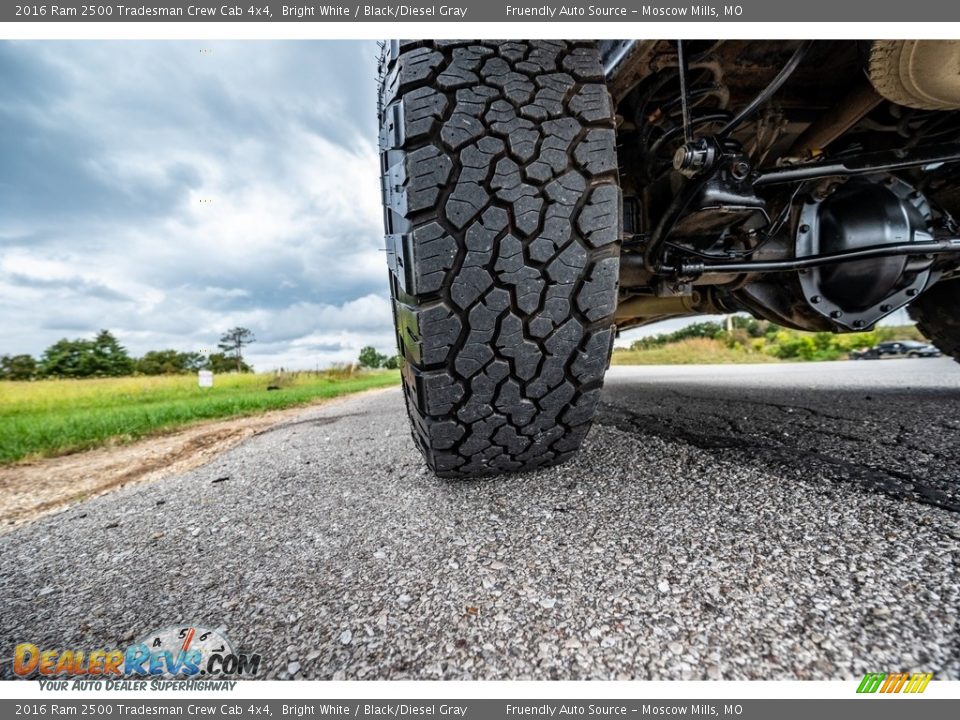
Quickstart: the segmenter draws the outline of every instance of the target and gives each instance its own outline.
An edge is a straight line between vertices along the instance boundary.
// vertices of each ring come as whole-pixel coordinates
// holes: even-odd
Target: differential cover
[[[926,200],[905,183],[893,177],[877,178],[853,178],[823,200],[809,202],[802,208],[797,234],[797,256],[843,252],[871,246],[926,241],[932,239],[928,230],[930,215]],[[837,325],[849,329],[860,329],[874,324],[878,319],[904,305],[926,285],[929,275],[927,270],[915,271],[906,255],[837,263],[813,269],[800,275],[800,281],[809,304],[815,311],[828,317]]]

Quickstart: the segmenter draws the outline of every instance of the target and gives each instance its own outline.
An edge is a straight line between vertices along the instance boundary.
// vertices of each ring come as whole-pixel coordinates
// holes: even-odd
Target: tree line
[[[752,353],[762,353],[784,360],[824,361],[844,358],[853,350],[871,347],[882,341],[897,339],[923,340],[923,335],[913,326],[881,326],[869,331],[855,333],[837,334],[826,332],[804,332],[781,327],[767,321],[738,315],[733,315],[727,326],[711,321],[697,322],[679,329],[674,332],[640,338],[630,345],[629,350],[634,351],[648,350],[696,338],[715,340],[734,350]]]
[[[140,357],[133,357],[109,330],[100,330],[93,339],[62,339],[47,348],[38,359],[26,354],[0,355],[0,380],[28,380],[46,378],[69,378],[114,377],[132,375],[159,375],[187,373],[205,369],[218,373],[231,372],[253,372],[253,367],[243,360],[243,348],[256,341],[254,335],[248,328],[235,327],[222,334],[218,347],[221,352],[206,354],[169,349],[149,351]]]

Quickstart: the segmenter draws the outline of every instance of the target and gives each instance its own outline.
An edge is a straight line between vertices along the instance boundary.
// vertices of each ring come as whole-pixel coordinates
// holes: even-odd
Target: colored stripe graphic
[[[877,691],[886,676],[884,673],[869,673],[864,676],[857,690],[857,693],[873,693]]]
[[[911,677],[910,681],[904,691],[906,693],[923,693],[932,678],[932,673],[916,673]]]
[[[916,694],[923,693],[932,678],[932,673],[916,673],[912,674],[903,672],[903,673],[866,673],[856,691],[858,693],[877,693],[888,694],[905,693]]]

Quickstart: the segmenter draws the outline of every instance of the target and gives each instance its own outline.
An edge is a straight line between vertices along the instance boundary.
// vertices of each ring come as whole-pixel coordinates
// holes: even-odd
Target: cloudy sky
[[[238,324],[252,329],[258,339],[247,357],[259,369],[325,367],[332,362],[354,360],[361,346],[371,344],[388,353],[394,349],[382,240],[375,113],[376,44],[369,42],[0,42],[0,323],[0,353],[39,353],[61,337],[88,337],[101,328],[111,329],[136,356],[150,349],[211,350],[224,330]],[[625,334],[620,345],[646,333],[670,330],[689,321],[675,321]]]
[[[375,104],[376,44],[368,42],[0,42],[0,312],[3,328],[0,353],[39,353],[58,338],[89,336],[101,327],[111,329],[134,354],[158,348],[212,349],[222,331],[237,324],[253,329],[259,341],[250,348],[250,359],[260,370],[281,366],[307,368],[355,358],[360,347],[369,343],[389,352],[393,345],[379,205]]]

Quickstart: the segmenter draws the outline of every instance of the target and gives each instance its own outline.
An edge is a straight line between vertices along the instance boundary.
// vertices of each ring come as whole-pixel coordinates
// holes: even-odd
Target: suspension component
[[[673,162],[674,169],[688,177],[694,177],[713,168],[720,153],[716,143],[712,142],[707,138],[700,138],[686,143],[677,148],[674,155]]]
[[[960,162],[960,142],[919,148],[865,153],[829,162],[819,163],[807,163],[761,172],[753,180],[754,185],[758,187],[837,177],[848,177],[907,169],[921,166]]]

